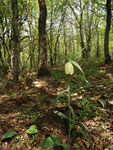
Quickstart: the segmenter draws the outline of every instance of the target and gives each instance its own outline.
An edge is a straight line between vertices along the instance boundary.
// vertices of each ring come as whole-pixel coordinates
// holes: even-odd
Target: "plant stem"
[[[69,115],[69,119],[72,119],[71,118],[71,113],[69,107],[70,107],[71,99],[70,86],[70,76],[69,76],[68,89],[68,103]],[[69,127],[68,140],[69,150],[70,150],[70,143],[71,139],[70,141],[71,135],[71,121],[69,120]]]

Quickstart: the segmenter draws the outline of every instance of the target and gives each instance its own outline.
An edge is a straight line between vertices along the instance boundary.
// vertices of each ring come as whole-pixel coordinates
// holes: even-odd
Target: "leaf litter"
[[[14,86],[10,80],[6,81],[8,84],[1,82],[3,78],[0,78],[0,134],[0,138],[8,131],[13,130],[18,133],[16,137],[9,139],[4,142],[0,141],[0,149],[5,150],[21,150],[19,149],[28,150],[41,150],[39,145],[40,141],[49,136],[55,136],[60,138],[63,143],[68,143],[68,129],[67,122],[54,114],[52,110],[56,109],[66,114],[67,112],[66,108],[63,107],[63,101],[62,104],[57,104],[55,109],[52,103],[55,99],[59,92],[61,92],[66,86],[65,77],[62,77],[62,79],[56,79],[49,77],[42,78],[38,79],[35,76],[35,87],[33,84],[29,86],[23,81],[19,82],[18,86]],[[83,150],[107,150],[112,147],[113,141],[113,81],[113,75],[111,71],[112,65],[98,67],[98,72],[93,75],[88,74],[87,79],[91,84],[87,86],[82,84],[74,75],[72,79],[72,101],[76,116],[80,113],[81,108],[76,106],[76,102],[85,98],[89,99],[93,102],[97,103],[98,110],[98,114],[93,116],[89,116],[84,120],[82,120],[87,130],[88,135],[86,139],[78,137],[76,140],[71,136],[71,143],[73,146],[76,145],[76,142],[81,146]],[[37,118],[35,122],[38,132],[35,136],[35,140],[31,145],[31,137],[27,133],[27,129],[33,124],[31,119],[35,114],[36,118]],[[75,84],[76,85],[81,85],[80,88],[76,88]],[[96,101],[101,101],[103,105],[102,105]],[[107,104],[104,106],[105,102]]]

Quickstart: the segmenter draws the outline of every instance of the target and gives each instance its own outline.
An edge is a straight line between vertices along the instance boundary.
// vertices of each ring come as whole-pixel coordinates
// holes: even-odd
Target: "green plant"
[[[52,149],[59,146],[63,148],[61,149],[63,149],[67,150],[68,148],[69,147],[65,144],[63,144],[61,143],[59,138],[55,136],[50,136],[46,138],[40,142],[40,146],[43,148],[52,148]]]
[[[76,66],[82,73],[85,81],[87,82],[85,76],[85,75],[82,69],[79,64],[72,60],[66,57],[66,56],[64,57],[68,59],[68,61],[65,65],[65,72],[68,76],[68,79],[67,84],[68,88],[60,93],[57,97],[54,103],[56,104],[61,96],[65,93],[66,93],[67,97],[67,104],[69,112],[69,115],[67,116],[61,112],[55,110],[54,113],[63,118],[63,119],[67,119],[69,121],[69,125],[68,140],[68,149],[70,150],[70,146],[71,136],[72,129],[73,129],[77,130],[76,126],[78,126],[82,129],[77,132],[79,132],[84,135],[85,138],[87,136],[87,132],[83,124],[82,123],[77,121],[77,118],[75,114],[74,110],[71,105],[71,92],[70,83],[71,79],[70,81],[71,75],[75,74],[74,73],[74,66]]]
[[[106,104],[107,104],[105,100],[101,99],[99,101],[103,108],[105,108]]]
[[[32,139],[31,144],[34,140],[35,138],[35,134],[38,132],[36,125],[31,125],[27,131],[28,134],[32,135]]]
[[[62,74],[59,70],[55,70],[54,73],[53,71],[51,75],[54,80],[58,80],[61,79],[62,75]]]
[[[17,132],[13,130],[9,131],[8,131],[2,136],[1,141],[6,140],[18,134],[17,133]]]
[[[33,105],[35,106],[25,107],[24,107],[20,115],[15,118],[19,120],[20,120],[26,117],[27,116],[28,116],[31,122],[34,123],[35,123],[38,118],[38,115],[40,112],[38,109],[37,105]]]
[[[72,60],[82,51],[82,50],[79,52],[71,58],[71,59],[66,56],[62,54],[60,54],[68,60],[68,61],[65,65],[65,74],[67,74],[67,89],[63,91],[59,94],[54,102],[53,102],[55,106],[59,101],[59,100],[63,95],[65,93],[67,97],[67,103],[64,104],[68,107],[69,112],[68,116],[67,116],[61,112],[60,112],[56,110],[52,111],[60,117],[67,120],[69,123],[68,141],[68,146],[66,143],[65,145],[65,149],[70,150],[71,142],[70,144],[71,140],[71,136],[72,130],[76,130],[77,132],[77,127],[79,126],[80,130],[78,130],[78,132],[84,136],[86,139],[87,133],[87,132],[84,126],[80,121],[79,123],[77,116],[75,114],[74,110],[71,105],[71,83],[70,85],[71,79],[71,75],[75,74],[74,73],[74,66],[77,67],[82,74],[83,75],[83,79],[88,83],[86,79],[85,75],[82,69],[78,63]],[[50,138],[50,137],[46,139],[45,138],[42,145],[45,145],[46,142],[48,144],[45,146],[49,145],[49,148],[52,144],[52,147],[56,146],[56,140],[53,139],[55,138]],[[55,140],[55,144],[54,142]],[[48,141],[49,140],[49,143]],[[50,142],[51,141],[53,142]],[[57,142],[58,144],[58,141]]]
[[[96,68],[92,67],[91,69],[85,71],[85,74],[88,75],[94,75],[98,73],[98,70]]]
[[[18,95],[14,92],[10,92],[9,94],[8,92],[8,96],[12,99]]]
[[[22,113],[23,114],[21,114],[15,118],[18,120],[20,120],[26,117],[26,115]]]
[[[27,95],[29,91],[27,88],[26,90],[22,91],[22,93],[23,95]]]
[[[96,103],[93,102],[87,99],[83,99],[79,101],[79,104],[82,110],[79,112],[81,113],[79,113],[82,120],[85,120],[88,116],[94,114],[92,115],[97,115],[98,114],[97,109]]]

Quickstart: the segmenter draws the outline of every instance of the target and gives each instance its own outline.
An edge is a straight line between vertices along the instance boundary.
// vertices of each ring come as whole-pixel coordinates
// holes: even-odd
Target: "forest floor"
[[[49,136],[54,136],[59,138],[62,143],[68,144],[68,133],[69,129],[68,120],[62,118],[53,112],[55,110],[59,111],[68,116],[68,110],[66,106],[66,100],[67,98],[65,94],[62,95],[61,100],[55,106],[53,103],[58,95],[61,91],[67,88],[67,84],[68,76],[64,72],[64,67],[59,67],[51,69],[51,76],[48,77],[38,78],[35,72],[27,74],[26,77],[21,77],[18,85],[14,86],[14,85],[10,79],[10,74],[6,77],[0,77],[0,140],[7,131],[16,131],[17,135],[8,138],[7,136],[12,136],[7,134],[6,135],[6,139],[0,141],[0,150],[45,150],[40,147],[40,142],[45,138]],[[76,68],[75,74],[71,78],[71,105],[74,110],[79,122],[83,124],[87,131],[87,136],[88,137],[84,138],[83,134],[77,134],[77,129],[79,132],[79,128],[76,124],[76,132],[72,129],[71,135],[70,150],[74,149],[75,150],[113,150],[113,62],[108,65],[104,65],[104,63],[100,63],[91,61],[91,62],[82,64],[83,71],[84,71],[89,84],[88,84],[83,81],[79,72]],[[36,125],[37,131],[33,140],[33,136],[28,134],[28,130],[31,125]],[[62,146],[58,146],[52,149],[63,150]],[[44,148],[47,150],[50,148]]]

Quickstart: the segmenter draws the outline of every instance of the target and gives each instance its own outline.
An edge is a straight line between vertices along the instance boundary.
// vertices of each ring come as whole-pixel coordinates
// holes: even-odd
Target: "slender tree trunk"
[[[96,48],[96,57],[99,58],[100,57],[99,44],[99,33],[97,28],[97,35]]]
[[[13,15],[12,20],[12,33],[13,37],[12,35],[13,39],[13,80],[15,84],[17,84],[19,80],[19,67],[20,55],[20,51],[19,47],[20,48],[19,33],[18,18],[18,4],[17,0],[11,0],[12,8],[12,17]]]
[[[50,30],[50,63],[52,67],[53,65],[53,52],[52,54],[53,50],[53,35],[52,31],[53,27],[53,1],[51,0],[51,17]]]
[[[34,58],[34,48],[35,50],[34,42],[34,38],[32,32],[32,19],[29,24],[29,32],[30,36],[29,39],[29,43],[30,57],[30,72],[32,72],[32,71],[34,68],[33,69],[34,65],[33,66]]]
[[[84,40],[83,37],[82,26],[82,22],[80,22],[80,38],[81,42],[80,40],[81,49],[84,49],[82,52],[82,57],[83,59],[86,58],[86,49],[83,48],[85,48]]]
[[[111,60],[111,58],[109,52],[109,37],[111,22],[111,0],[107,0],[106,3],[107,14],[106,23],[105,35],[104,42],[104,49],[105,63],[109,63]]]
[[[67,55],[67,43],[66,36],[66,32],[65,23],[63,27],[64,33],[64,41],[65,51],[64,52],[66,57]],[[65,63],[67,60],[68,59],[65,59]]]
[[[41,76],[49,74],[49,71],[47,65],[47,52],[46,37],[46,24],[47,10],[45,0],[38,0],[40,12],[39,21],[39,42],[38,57],[38,76]]]

